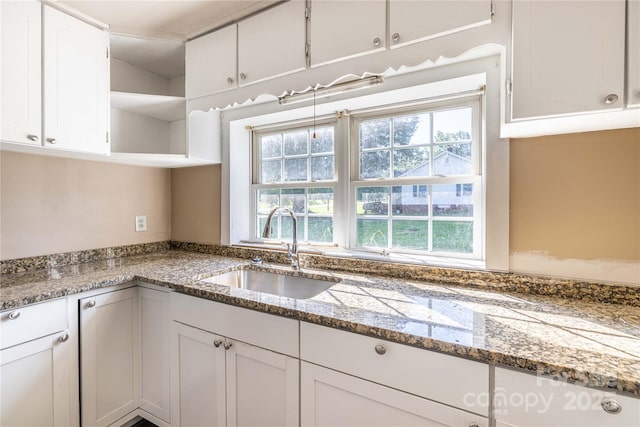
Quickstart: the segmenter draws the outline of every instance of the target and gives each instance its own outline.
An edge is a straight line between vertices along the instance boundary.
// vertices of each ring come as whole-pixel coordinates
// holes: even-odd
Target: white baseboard
[[[640,286],[640,261],[629,261],[601,259],[591,260],[556,258],[540,253],[511,253],[510,258],[510,271],[514,273],[523,273],[594,281],[610,283],[622,283]]]

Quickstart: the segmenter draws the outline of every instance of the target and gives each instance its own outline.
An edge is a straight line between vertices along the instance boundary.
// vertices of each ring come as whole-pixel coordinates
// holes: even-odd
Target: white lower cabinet
[[[86,297],[80,301],[81,396],[82,406],[82,426],[107,426],[136,409],[139,405],[139,385],[138,364],[139,344],[137,287]]]
[[[640,426],[640,399],[601,390],[589,388],[574,384],[502,368],[495,368],[494,413],[497,427],[635,427]]]
[[[355,427],[386,426],[454,426],[487,427],[488,423],[486,418],[457,409],[372,382],[303,361],[301,368],[301,426],[350,426]]]
[[[174,320],[172,330],[173,426],[256,426],[291,427],[299,425],[299,360],[296,355],[282,354],[298,347],[298,321],[288,319],[178,294],[172,294],[172,316]],[[265,343],[274,348],[270,350],[247,342]],[[182,322],[197,323],[194,327]]]
[[[3,338],[3,344],[0,353],[0,426],[69,426],[78,424],[79,403],[73,389],[77,389],[77,372],[73,361],[77,354],[77,341],[68,327],[66,299],[62,299],[4,312],[0,314],[1,319],[0,332]]]

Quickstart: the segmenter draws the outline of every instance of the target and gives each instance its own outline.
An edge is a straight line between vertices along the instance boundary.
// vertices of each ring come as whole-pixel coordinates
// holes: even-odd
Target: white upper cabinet
[[[242,21],[238,25],[238,69],[239,85],[243,85],[294,72],[304,70],[306,66],[305,43],[306,34],[305,21],[305,1],[290,1]]]
[[[442,0],[434,1],[390,0],[389,7],[389,21],[390,47],[394,48],[434,38],[491,23],[492,11],[491,0],[474,0],[452,1]]]
[[[353,0],[342,1],[330,0],[312,0],[311,5],[310,34],[310,52],[311,66],[316,66],[373,52],[384,50],[386,45],[386,1],[380,0],[357,1]]]
[[[627,58],[627,74],[628,78],[627,97],[627,106],[640,106],[640,0],[631,0],[627,2],[627,49],[628,53]]]
[[[625,0],[620,0],[600,1],[513,1],[512,89],[512,119],[519,119],[622,108],[624,103],[625,38]]]
[[[41,6],[39,2],[33,1],[2,1],[0,5],[1,9],[1,36],[0,60],[2,65],[0,90],[1,94],[0,140],[40,145],[42,137],[41,130]]]
[[[108,33],[45,5],[44,10],[44,118],[45,146],[75,151],[83,151],[99,153],[108,153],[110,148],[108,141],[109,69],[108,50],[109,42]]]
[[[186,95],[187,99],[214,93],[227,89],[237,87],[237,63],[236,59],[237,41],[237,25],[232,25],[190,41],[186,43]]]

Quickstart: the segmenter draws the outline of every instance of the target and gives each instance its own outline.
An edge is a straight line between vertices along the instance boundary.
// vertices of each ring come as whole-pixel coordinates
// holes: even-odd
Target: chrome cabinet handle
[[[240,73],[239,76],[241,80],[245,80],[247,77],[247,75],[243,73]]]
[[[396,43],[400,40],[400,36],[397,32],[392,35],[392,41]]]
[[[226,80],[228,84],[232,84],[234,80],[233,79],[232,77],[228,77],[227,80]]]
[[[58,341],[62,343],[66,342],[69,338],[69,334],[67,333],[65,333],[59,337],[58,340]]]
[[[219,348],[223,341],[219,339],[215,339],[217,340],[214,340],[213,345],[214,343],[214,347]]]
[[[32,134],[30,134],[26,137],[30,140],[35,142],[39,140],[39,139],[38,135]]]
[[[376,47],[380,46],[381,42],[381,39],[378,37],[377,37],[373,39],[373,45]]]
[[[91,300],[87,302],[86,305],[87,308],[91,308],[95,307],[96,303],[96,301],[95,300]]]
[[[604,410],[606,412],[610,414],[617,414],[621,412],[622,408],[620,404],[616,400],[606,397],[608,398],[604,398],[601,402],[601,406]]]
[[[232,346],[232,342],[229,341],[225,341],[224,346],[225,350],[229,350]]]
[[[609,105],[614,103],[618,101],[619,98],[617,94],[610,94],[605,97],[605,103]]]
[[[46,141],[51,144],[56,144],[57,142],[58,141],[54,138],[47,138]]]
[[[375,352],[380,355],[384,355],[386,353],[386,349],[383,344],[379,344],[375,346]]]
[[[7,316],[9,320],[15,320],[19,318],[21,314],[21,312],[16,310],[15,311],[11,311]]]

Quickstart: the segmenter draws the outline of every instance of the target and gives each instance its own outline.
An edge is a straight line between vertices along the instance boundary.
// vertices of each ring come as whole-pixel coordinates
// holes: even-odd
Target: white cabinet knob
[[[57,142],[58,141],[54,138],[47,138],[46,141],[51,144],[56,144]]]
[[[604,398],[601,402],[601,406],[604,410],[606,412],[610,414],[616,414],[620,413],[622,409],[620,404],[616,400],[606,397],[608,398]]]
[[[16,311],[11,311],[7,316],[9,320],[15,320],[19,318],[21,314],[20,311],[14,310]]]
[[[69,334],[67,333],[65,333],[59,337],[58,340],[59,342],[63,343],[69,340]]]
[[[379,37],[375,37],[377,38],[374,38],[372,44],[376,47],[380,46],[381,42],[381,39]]]
[[[91,300],[87,302],[86,305],[87,308],[91,308],[95,307],[96,303],[96,301],[95,300]]]
[[[29,134],[27,137],[28,139],[32,141],[37,142],[39,139],[38,135],[33,134]]]
[[[396,43],[400,40],[400,36],[399,33],[394,33],[392,36],[392,41]]]

